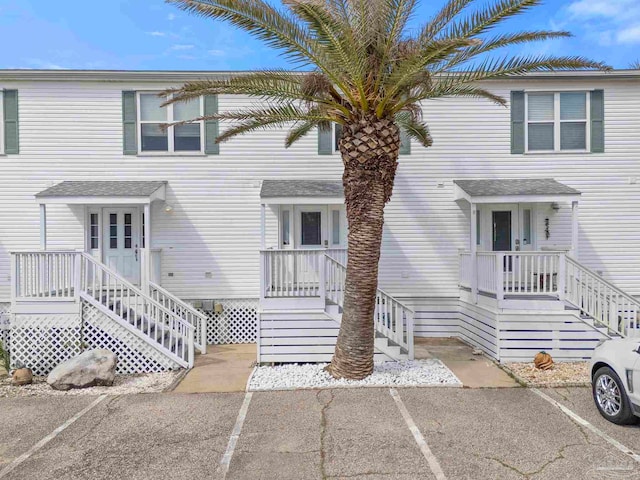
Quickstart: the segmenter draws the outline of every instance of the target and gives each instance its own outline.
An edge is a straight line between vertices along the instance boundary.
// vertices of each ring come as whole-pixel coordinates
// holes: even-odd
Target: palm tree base
[[[334,379],[362,380],[373,373],[373,358],[370,356],[366,356],[358,355],[352,358],[345,358],[340,349],[336,348],[334,356],[331,362],[325,369]]]

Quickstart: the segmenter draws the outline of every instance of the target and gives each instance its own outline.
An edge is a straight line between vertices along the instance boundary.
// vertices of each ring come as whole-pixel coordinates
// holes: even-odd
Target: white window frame
[[[590,104],[590,91],[584,90],[562,90],[560,91],[527,91],[525,95],[525,153],[534,154],[557,153],[588,153],[591,151]],[[560,97],[561,93],[584,93],[586,100],[586,119],[580,119],[562,120],[560,116]],[[554,117],[553,121],[530,121],[528,112],[529,108],[529,95],[539,95],[542,94],[554,94]],[[548,123],[554,123],[554,148],[551,150],[529,150],[528,131],[529,133],[529,124],[545,124]],[[561,136],[560,132],[561,124],[567,122],[581,122],[585,121],[585,149],[561,149]]]
[[[4,137],[5,133],[4,122],[4,102],[5,94],[4,89],[0,87],[0,155],[5,154],[5,141]]]
[[[162,92],[154,91],[136,91],[137,117],[136,120],[137,124],[136,128],[138,139],[138,155],[179,155],[183,156],[198,155],[204,155],[205,149],[205,130],[203,121],[197,122],[200,126],[200,150],[182,151],[174,151],[174,127],[171,126],[167,128],[168,151],[152,150],[142,150],[142,126],[144,123],[155,124],[162,123],[157,121],[141,121],[141,95],[146,95],[148,94],[157,95]],[[167,118],[166,123],[173,123],[173,105],[166,106]],[[203,96],[199,97],[200,107],[200,116],[204,116],[204,101]]]

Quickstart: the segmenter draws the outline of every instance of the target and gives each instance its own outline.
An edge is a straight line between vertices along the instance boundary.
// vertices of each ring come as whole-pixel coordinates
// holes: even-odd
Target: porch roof
[[[40,192],[35,195],[37,202],[41,204],[57,203],[68,204],[146,204],[156,200],[164,200],[167,181],[64,181]]]
[[[342,181],[336,180],[263,180],[260,195],[263,204],[340,204],[344,203],[344,197]]]
[[[581,193],[575,189],[550,178],[525,178],[523,179],[488,179],[466,180],[454,180],[456,200],[463,199],[473,203],[494,203],[576,201],[580,198]]]

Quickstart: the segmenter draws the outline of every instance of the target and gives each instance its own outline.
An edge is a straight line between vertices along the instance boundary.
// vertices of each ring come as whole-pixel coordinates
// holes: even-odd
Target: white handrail
[[[415,314],[411,309],[390,295],[378,288],[375,301],[374,324],[375,331],[387,338],[407,351],[410,359],[414,358],[413,320]],[[346,274],[346,266],[330,256],[325,255],[326,289],[327,299],[342,307],[344,306],[344,297]]]
[[[149,282],[150,292],[150,296],[165,307],[175,313],[190,324],[194,326],[195,338],[195,347],[199,349],[202,354],[206,354],[207,336],[207,316],[197,310],[159,285],[151,281]]]
[[[634,330],[633,334],[637,333],[639,325],[638,316],[640,312],[640,302],[571,257],[567,257],[566,290],[566,300],[593,318],[600,324],[621,336],[630,336],[630,330]]]

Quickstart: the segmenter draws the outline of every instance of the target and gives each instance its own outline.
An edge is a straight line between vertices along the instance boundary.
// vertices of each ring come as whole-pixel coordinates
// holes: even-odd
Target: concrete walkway
[[[238,344],[234,345],[208,345],[207,354],[196,356],[194,368],[188,373],[174,391],[178,393],[202,393],[225,392],[244,392],[249,377],[252,372],[257,353],[255,344]]]
[[[519,387],[519,385],[504,371],[488,358],[482,355],[473,355],[473,350],[470,346],[455,338],[415,338],[415,359],[438,358],[460,379],[464,387],[475,388]]]

